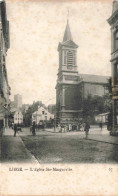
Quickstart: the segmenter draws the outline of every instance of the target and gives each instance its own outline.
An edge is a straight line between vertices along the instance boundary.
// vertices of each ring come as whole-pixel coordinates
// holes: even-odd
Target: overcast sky
[[[93,1],[86,0],[66,1],[57,1],[23,0],[6,0],[7,12],[7,17],[10,23],[10,48],[7,54],[7,59],[8,77],[11,88],[11,100],[14,94],[21,94],[23,97],[23,103],[32,103],[33,101],[42,100],[45,104],[55,103],[55,87],[57,78],[58,66],[58,53],[57,51],[58,43],[62,41],[67,21],[67,9],[69,9],[69,23],[73,39],[74,42],[79,45],[77,57],[78,71],[81,73],[104,75],[110,75],[111,71],[110,60],[111,44],[110,27],[106,20],[111,16],[112,10],[112,0],[104,1],[95,0]]]

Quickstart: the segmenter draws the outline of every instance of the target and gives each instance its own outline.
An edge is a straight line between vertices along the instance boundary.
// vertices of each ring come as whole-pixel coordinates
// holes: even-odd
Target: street
[[[13,137],[13,130],[9,130],[7,134],[4,133],[2,144],[2,162],[15,162],[13,161],[20,162],[33,162],[34,160],[40,163],[118,163],[118,137],[109,136],[109,132],[105,128],[101,131],[99,127],[92,127],[90,130],[89,136],[86,141],[84,132],[68,132],[64,133],[54,132],[54,129],[38,130],[36,132],[36,136],[32,136],[29,128],[23,128],[23,132],[18,132],[17,137]],[[12,150],[12,154],[10,157],[10,144],[9,140],[11,140],[11,144],[14,148],[11,146]],[[20,149],[18,145],[23,145]],[[22,151],[20,156],[19,151]],[[24,155],[22,154],[24,148]],[[16,141],[19,140],[19,144],[18,141]],[[30,158],[33,157],[33,161],[32,158]],[[8,135],[9,132],[9,137]]]

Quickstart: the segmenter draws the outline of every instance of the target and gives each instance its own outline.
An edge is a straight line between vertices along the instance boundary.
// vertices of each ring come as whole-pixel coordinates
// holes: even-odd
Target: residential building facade
[[[118,131],[118,123],[117,119],[118,113],[118,1],[114,1],[113,4],[112,14],[110,18],[108,20],[109,25],[110,23],[111,29],[111,61],[110,59],[111,63],[111,71],[112,83],[111,81],[112,89],[112,118],[113,116],[112,121],[112,131],[115,132],[113,131]]]
[[[9,97],[10,93],[10,87],[8,81],[7,71],[6,62],[6,58],[7,52],[10,46],[9,35],[9,21],[7,20],[6,9],[6,4],[4,0],[0,0],[0,130],[4,127],[8,125],[8,116],[10,108],[9,109],[10,101]]]
[[[45,109],[44,108],[39,106],[38,110],[33,113],[32,116],[32,123],[34,120],[37,125],[45,121],[50,121],[48,120],[54,119],[54,115],[50,113]]]
[[[23,124],[23,115],[21,111],[20,110],[16,110],[18,111],[15,111],[14,116],[14,123],[17,124]]]

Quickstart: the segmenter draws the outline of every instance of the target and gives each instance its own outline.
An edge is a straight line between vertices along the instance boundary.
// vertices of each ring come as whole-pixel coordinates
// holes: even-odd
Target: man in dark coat
[[[32,129],[32,133],[34,137],[36,135],[35,128],[36,130],[36,125],[34,120],[33,122]]]
[[[15,123],[14,125],[14,138],[16,135],[17,129],[17,125]]]
[[[84,129],[86,136],[85,140],[86,139],[88,139],[88,135],[90,127],[89,123],[87,122],[86,121]]]

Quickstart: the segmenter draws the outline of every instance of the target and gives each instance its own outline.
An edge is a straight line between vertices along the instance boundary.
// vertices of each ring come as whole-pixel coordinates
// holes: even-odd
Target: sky
[[[111,42],[110,27],[107,20],[111,15],[112,11],[112,0],[67,0],[63,1],[45,0],[6,0],[7,12],[7,18],[10,23],[10,48],[7,53],[7,62],[8,78],[11,89],[11,101],[13,98],[14,94],[22,94],[23,103],[30,104],[35,100],[36,101],[40,100],[46,104],[52,104],[56,102],[56,93],[55,89],[59,64],[58,63],[58,53],[57,49],[59,42],[62,42],[67,20],[67,11],[69,8],[69,24],[73,40],[79,47],[77,53],[77,64],[79,73],[99,75],[111,75],[110,55],[111,51]]]

